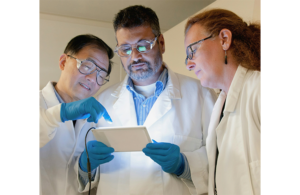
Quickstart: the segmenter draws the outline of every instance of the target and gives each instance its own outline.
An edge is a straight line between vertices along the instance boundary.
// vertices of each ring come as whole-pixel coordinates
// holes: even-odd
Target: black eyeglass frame
[[[192,60],[193,58],[193,56],[196,51],[196,50],[194,51],[193,52],[191,47],[196,44],[200,43],[210,38],[212,38],[212,35],[210,35],[210,36],[200,40],[196,42],[192,43],[188,46],[187,46],[186,50],[186,54],[187,56],[185,60],[185,64],[187,65],[187,61],[188,59]],[[190,49],[191,53],[191,58],[189,58],[188,53],[188,49]],[[198,48],[199,48],[198,46],[197,50]]]
[[[93,71],[89,73],[82,73],[79,68],[80,68],[83,61],[86,61],[84,60],[82,61],[70,55],[67,55],[67,56],[76,60],[77,62],[77,68],[80,73],[85,75],[89,75],[95,72],[96,70],[97,72],[97,76],[101,77],[104,80],[102,81],[106,81],[107,82],[102,82],[102,84],[101,85],[98,83],[98,80],[96,76],[96,80],[97,82],[96,82],[99,86],[102,86],[108,82],[109,82],[110,75],[109,77],[109,75],[104,78],[99,74],[102,71],[106,73],[107,74],[109,73],[104,69],[100,67],[93,62],[89,60],[88,61],[92,62],[96,67],[97,68]],[[99,69],[101,70],[98,70]]]

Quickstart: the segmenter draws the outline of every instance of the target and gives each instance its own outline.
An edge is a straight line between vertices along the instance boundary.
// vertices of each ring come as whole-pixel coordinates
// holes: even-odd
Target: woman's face
[[[198,48],[194,52],[192,60],[188,59],[186,65],[188,69],[193,70],[200,81],[203,87],[216,88],[220,89],[222,85],[222,77],[224,70],[223,71],[224,65],[225,52],[222,47],[222,40],[218,37],[220,36],[216,36],[203,41],[198,46],[193,48]],[[210,36],[203,27],[199,24],[195,24],[187,31],[185,38],[185,49],[191,44],[205,38]]]

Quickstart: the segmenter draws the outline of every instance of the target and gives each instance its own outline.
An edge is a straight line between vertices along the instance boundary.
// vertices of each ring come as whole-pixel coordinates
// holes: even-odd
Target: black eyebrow
[[[104,72],[109,72],[104,68],[102,68],[98,65],[97,64],[92,58],[87,58],[86,60],[93,62],[96,66],[97,67],[101,70],[106,71]]]
[[[141,42],[142,41],[151,41],[153,40],[145,39],[140,39],[137,43]],[[132,44],[123,44],[119,46],[124,46],[128,45],[128,46]]]

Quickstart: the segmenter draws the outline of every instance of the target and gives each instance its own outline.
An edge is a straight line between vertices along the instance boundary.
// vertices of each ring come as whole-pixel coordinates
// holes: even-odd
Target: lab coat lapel
[[[114,102],[113,108],[120,121],[122,126],[137,126],[137,119],[135,110],[135,106],[134,104],[132,95],[126,88],[128,77],[128,75],[127,75],[122,83],[116,90],[112,95],[113,96],[118,98],[115,103]]]
[[[177,77],[168,67],[168,80],[165,88],[158,98],[157,99],[150,111],[144,124],[147,128],[148,128],[158,120],[164,116],[172,107],[172,99],[181,99],[181,96],[179,82]]]
[[[208,129],[207,144],[207,153],[208,157],[209,165],[213,165],[209,167],[209,191],[213,190],[214,186],[214,180],[215,164],[216,156],[217,144],[216,129],[219,124],[220,116],[222,109],[224,103],[226,98],[226,94],[222,91],[220,94],[218,99],[217,100],[213,109],[211,117],[210,122]]]
[[[144,124],[144,126],[146,126],[148,128],[153,124],[165,114],[172,108],[171,100],[166,91],[163,91],[158,98],[151,109],[151,110],[148,115]]]

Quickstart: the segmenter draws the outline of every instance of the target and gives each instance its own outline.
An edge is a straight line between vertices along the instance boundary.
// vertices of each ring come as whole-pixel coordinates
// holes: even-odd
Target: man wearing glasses
[[[123,67],[127,73],[124,81],[113,86],[101,93],[98,99],[105,107],[113,120],[113,124],[109,125],[101,118],[96,126],[133,126],[142,125],[146,126],[152,139],[156,141],[147,145],[142,152],[120,152],[114,153],[114,159],[107,163],[100,165],[100,178],[97,190],[98,195],[136,194],[141,195],[145,194],[158,195],[175,195],[202,194],[207,193],[207,177],[208,167],[205,143],[210,116],[216,97],[215,93],[211,90],[201,87],[199,81],[173,72],[163,61],[162,56],[165,50],[164,38],[160,31],[158,18],[153,10],[140,6],[131,6],[120,11],[115,17],[114,22],[117,44],[115,51],[120,58]]]
[[[81,156],[84,146],[85,136],[88,130],[102,117],[107,121],[111,122],[111,119],[105,108],[92,96],[99,90],[101,86],[108,82],[112,63],[110,60],[113,56],[113,51],[107,44],[97,37],[92,35],[79,35],[71,40],[66,47],[64,53],[60,56],[59,63],[59,67],[61,70],[61,75],[58,82],[49,82],[40,92],[40,188],[41,194],[48,195],[54,195],[79,194],[78,187],[77,171],[73,170],[76,162]],[[103,146],[108,157],[114,149]],[[87,177],[83,171],[84,167],[79,170],[80,179]],[[91,135],[86,139],[91,140]],[[108,158],[106,161],[112,160]]]

